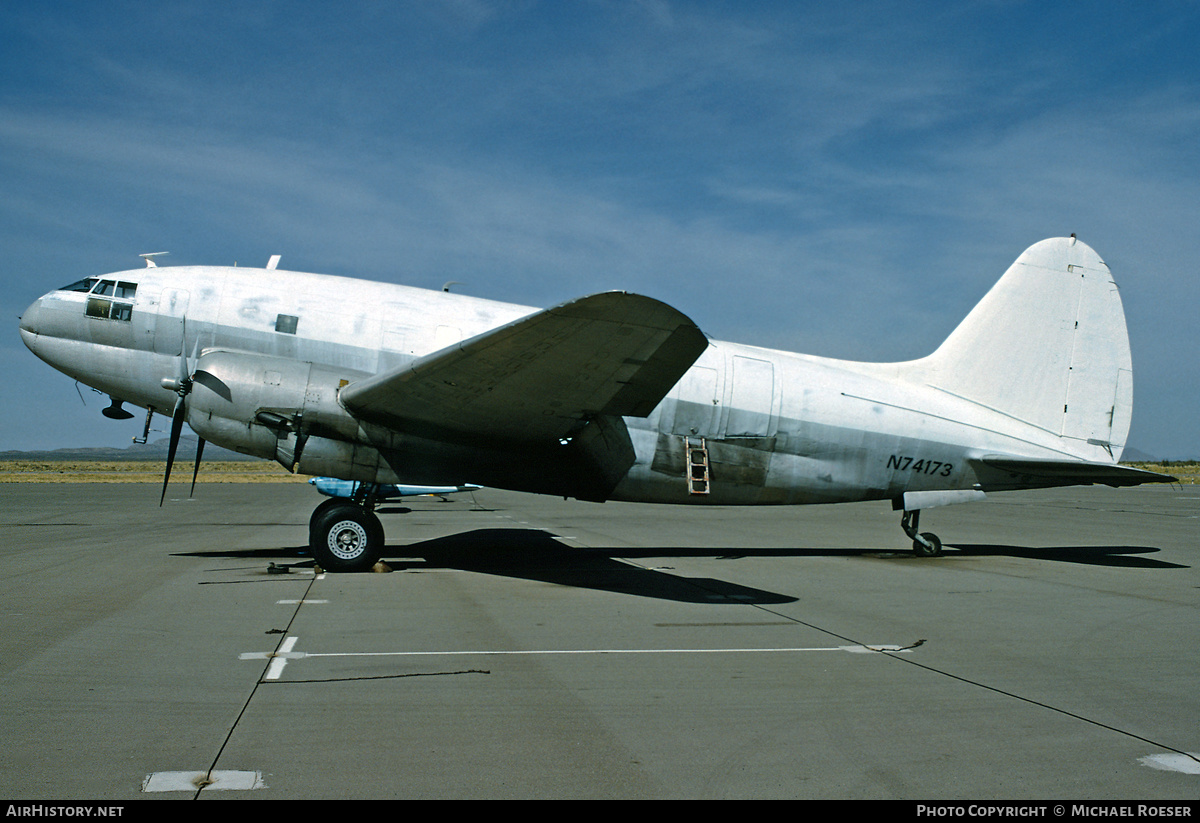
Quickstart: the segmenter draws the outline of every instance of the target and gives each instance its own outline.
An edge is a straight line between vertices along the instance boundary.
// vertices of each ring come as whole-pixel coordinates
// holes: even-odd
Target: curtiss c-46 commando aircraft
[[[1130,349],[1120,295],[1108,267],[1090,247],[1072,237],[1044,240],[1025,251],[942,345],[928,357],[900,363],[851,362],[710,340],[680,311],[654,299],[622,291],[593,294],[543,311],[458,294],[277,269],[278,255],[264,268],[156,265],[82,280],[40,297],[20,318],[22,340],[41,360],[112,398],[107,417],[129,417],[123,402],[146,409],[172,418],[166,478],[185,422],[205,442],[279,462],[292,472],[359,482],[354,499],[334,497],[317,506],[309,527],[314,559],[328,571],[366,570],[380,558],[385,542],[371,489],[385,485],[487,486],[588,500],[721,505],[806,504],[891,499],[917,555],[939,555],[940,539],[918,530],[919,513],[927,508],[982,499],[987,492],[1094,483],[1121,486],[1174,479],[1118,464],[1130,425],[1132,398]]]

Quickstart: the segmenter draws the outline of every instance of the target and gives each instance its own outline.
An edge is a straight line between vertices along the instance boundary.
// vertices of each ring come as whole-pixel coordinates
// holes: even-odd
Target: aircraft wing
[[[1018,486],[1048,486],[1101,484],[1116,487],[1158,482],[1178,482],[1174,477],[1128,466],[1075,460],[1044,459],[990,454],[971,460],[986,490],[989,485],[987,478],[991,477],[1006,487],[1019,478]]]
[[[528,316],[420,358],[393,371],[366,378],[343,388],[338,397],[345,408],[360,419],[412,434],[440,438],[535,442],[568,437],[591,418],[601,415],[644,417],[649,414],[707,347],[707,338],[684,314],[656,300],[622,291],[591,295]]]

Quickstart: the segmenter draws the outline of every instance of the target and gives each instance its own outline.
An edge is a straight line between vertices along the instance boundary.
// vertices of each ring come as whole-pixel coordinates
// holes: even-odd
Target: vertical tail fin
[[[1094,250],[1072,237],[1043,240],[1026,250],[958,327],[925,363],[932,385],[1059,436],[1066,450],[1084,459],[1117,461],[1123,451],[1130,424],[1132,401],[1132,370],[1127,330],[1120,296],[1110,271]]]

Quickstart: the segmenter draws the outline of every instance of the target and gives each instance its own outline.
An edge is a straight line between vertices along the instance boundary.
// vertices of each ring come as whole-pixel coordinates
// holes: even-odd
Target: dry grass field
[[[0,483],[162,483],[164,461],[17,460],[0,460]],[[308,477],[290,474],[277,463],[265,461],[215,461],[202,463],[196,483],[259,483],[306,482]],[[172,484],[191,484],[192,464],[190,460],[176,461],[171,480]]]
[[[1164,462],[1140,462],[1128,464],[1134,467],[1158,473],[1167,474],[1177,478],[1181,484],[1190,485],[1200,483],[1200,461],[1166,461]]]

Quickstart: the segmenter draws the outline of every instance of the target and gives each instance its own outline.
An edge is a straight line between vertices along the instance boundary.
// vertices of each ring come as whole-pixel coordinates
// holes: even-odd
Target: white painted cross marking
[[[276,652],[252,652],[239,654],[239,659],[245,660],[254,659],[266,659],[270,660],[264,679],[271,680],[278,679],[282,672],[288,660],[301,658],[307,655],[303,653],[296,653],[292,651],[298,639],[294,636],[288,636]]]

